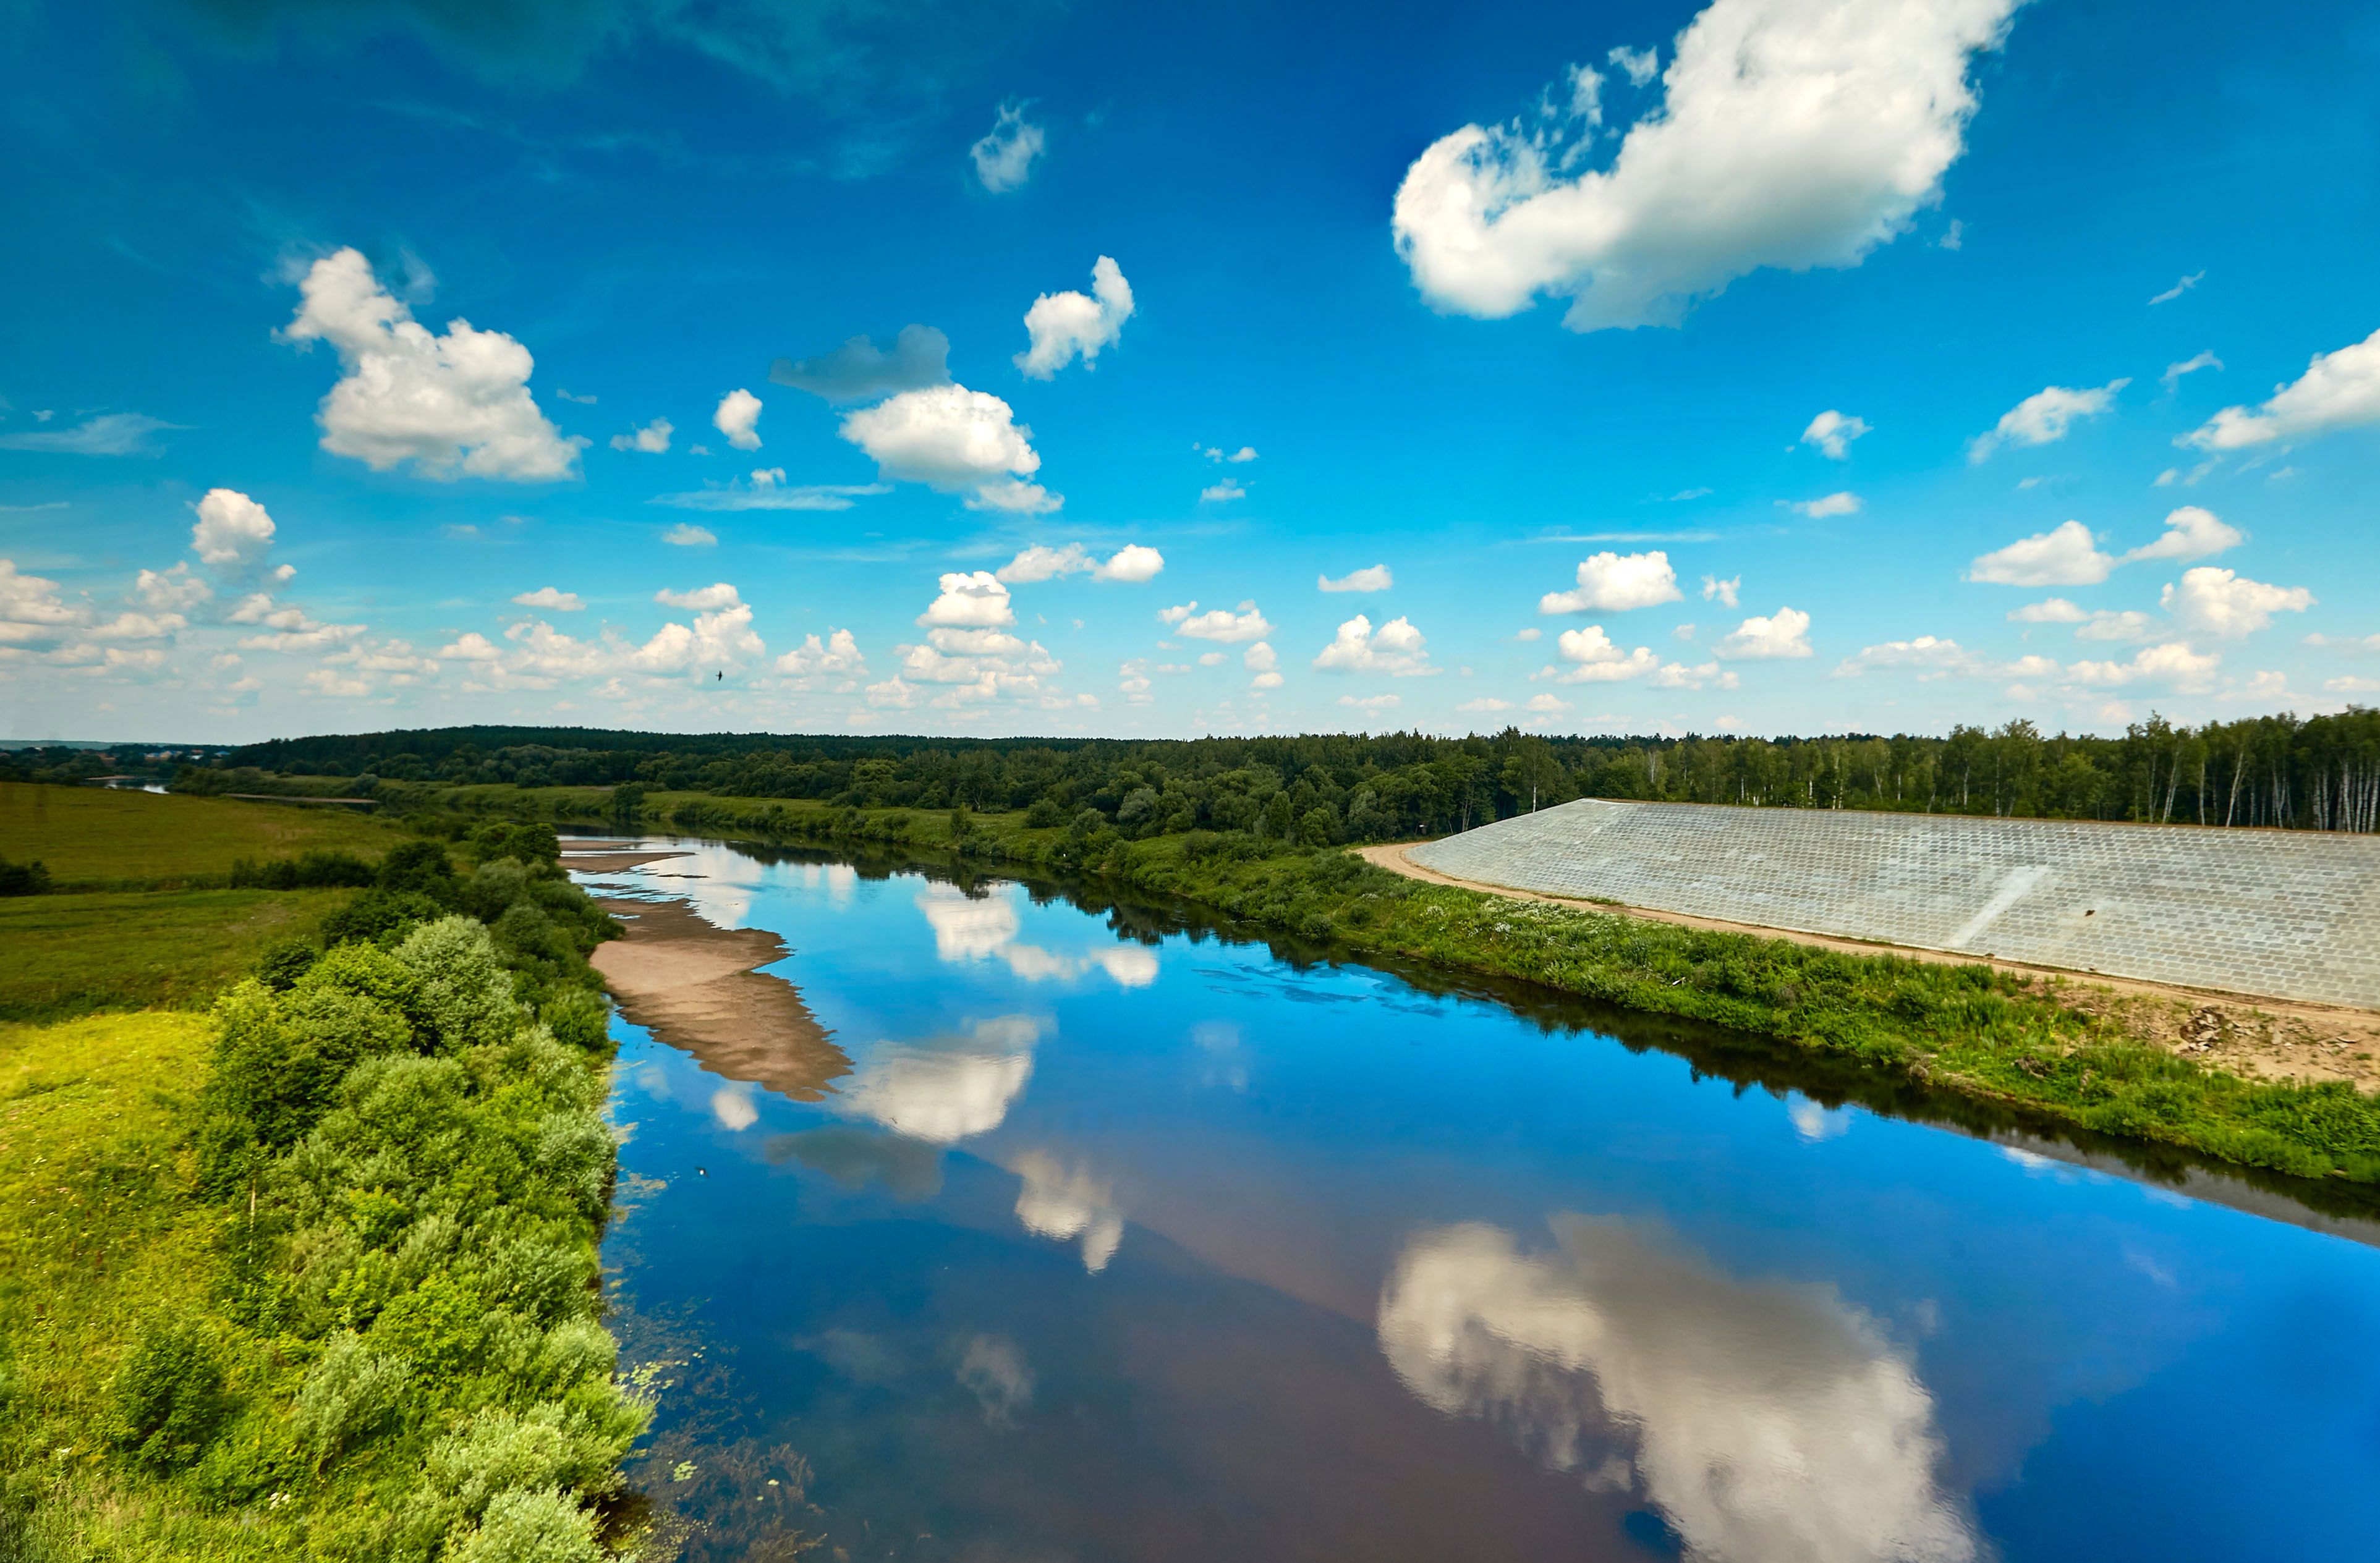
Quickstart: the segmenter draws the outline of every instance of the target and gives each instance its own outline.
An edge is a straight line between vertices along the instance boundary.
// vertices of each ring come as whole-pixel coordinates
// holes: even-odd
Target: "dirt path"
[[[646,902],[605,899],[598,903],[621,921],[626,937],[600,946],[590,960],[631,1023],[649,1028],[662,1041],[686,1050],[713,1072],[806,1101],[820,1100],[834,1079],[849,1072],[852,1062],[811,1013],[792,983],[754,970],[790,952],[778,936],[763,929],[723,929],[698,916],[686,901]]]
[[[2380,1013],[2335,1006],[2258,999],[1902,946],[1729,922],[1663,911],[1564,897],[1456,878],[1413,862],[1407,854],[1413,842],[1360,847],[1357,853],[1372,864],[1408,878],[1514,899],[1635,917],[1686,927],[1775,939],[1855,954],[1885,955],[1943,964],[1985,964],[2025,979],[2038,990],[2083,1013],[2115,1015],[2139,1038],[2244,1077],[2267,1080],[2349,1080],[2363,1090],[2380,1090]]]

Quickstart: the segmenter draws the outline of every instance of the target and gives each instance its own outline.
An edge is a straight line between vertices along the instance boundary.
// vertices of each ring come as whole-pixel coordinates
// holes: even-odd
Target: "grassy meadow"
[[[54,889],[47,894],[0,897],[0,1021],[47,1021],[92,1012],[202,1006],[249,968],[275,939],[309,937],[342,895],[320,889],[280,891],[227,888],[237,866],[331,850],[375,858],[411,836],[400,824],[347,810],[0,782],[0,861],[43,864]]]

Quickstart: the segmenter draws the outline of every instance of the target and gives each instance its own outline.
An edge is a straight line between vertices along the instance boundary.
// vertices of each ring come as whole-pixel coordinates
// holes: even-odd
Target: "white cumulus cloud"
[[[1318,576],[1318,588],[1326,593],[1369,593],[1390,589],[1393,585],[1393,576],[1389,566],[1380,563],[1353,571],[1335,580],[1326,576]]]
[[[1244,655],[1244,666],[1251,673],[1250,689],[1262,691],[1281,687],[1284,681],[1282,675],[1278,670],[1278,656],[1269,643],[1259,641],[1248,647]]]
[[[1805,636],[1811,622],[1809,613],[1782,606],[1772,615],[1748,617],[1714,647],[1714,654],[1723,660],[1806,659],[1814,653]]]
[[[1027,104],[1013,101],[1000,105],[992,129],[970,146],[969,156],[978,181],[986,191],[997,194],[1019,188],[1029,180],[1033,164],[1047,148],[1045,128],[1025,117]]]
[[[406,305],[381,287],[366,258],[351,247],[315,260],[300,283],[302,304],[282,337],[302,345],[327,340],[338,354],[344,374],[317,409],[322,448],[384,471],[410,460],[424,476],[448,479],[459,474],[517,481],[556,480],[573,474],[584,439],[565,439],[537,406],[527,385],[535,364],[526,346],[504,333],[477,330],[458,317],[439,336],[413,320]]]
[[[1359,613],[1339,626],[1333,639],[1312,661],[1318,671],[1383,673],[1395,677],[1427,676],[1441,671],[1429,664],[1424,636],[1405,616],[1393,619],[1375,629],[1367,616]]]
[[[1969,461],[1982,462],[2003,443],[2023,446],[2038,446],[2064,439],[2074,421],[2104,413],[2112,406],[2118,394],[2131,382],[2125,376],[2096,388],[2078,389],[2052,385],[2025,398],[2000,418],[1995,427],[1969,442]]]
[[[2313,357],[2306,372],[2294,382],[2278,386],[2272,396],[2254,409],[2243,406],[2226,407],[2198,430],[2176,442],[2211,452],[2229,451],[2283,440],[2305,438],[2350,427],[2380,423],[2380,330],[2360,343]]]
[[[2199,566],[2185,572],[2179,583],[2167,585],[2161,595],[2161,604],[2183,627],[2227,638],[2240,638],[2266,626],[2276,612],[2303,612],[2316,601],[2309,588],[2282,588],[2239,576],[2233,570],[2213,566]]]
[[[1682,600],[1667,552],[1657,551],[1622,555],[1607,550],[1597,553],[1576,565],[1576,589],[1543,594],[1537,610],[1542,615],[1598,611],[1621,612]]]
[[[1015,423],[1012,407],[1001,398],[953,383],[900,393],[882,403],[844,415],[840,434],[877,462],[885,478],[923,482],[944,493],[972,491],[971,506],[1030,513],[1056,509],[1061,501],[1027,479],[1039,469],[1040,457],[1030,444],[1030,428]]]
[[[827,675],[864,676],[869,670],[850,629],[833,629],[824,644],[815,632],[807,636],[803,645],[785,652],[775,663],[778,672],[799,678]]]
[[[671,421],[665,418],[656,418],[650,423],[623,434],[611,436],[610,444],[614,451],[661,454],[668,451],[674,430]]]
[[[2031,536],[1974,558],[1966,575],[1970,581],[2027,587],[2090,585],[2104,581],[2119,561],[2099,550],[2090,530],[2078,521],[2070,519],[2049,532]]]
[[[227,489],[212,489],[199,501],[190,545],[202,563],[234,574],[249,574],[261,564],[277,534],[274,523],[263,506],[246,494]]]
[[[762,442],[757,432],[757,421],[763,409],[760,400],[747,390],[737,388],[722,396],[714,413],[713,423],[735,449],[747,451],[759,449]]]
[[[1164,569],[1164,558],[1159,550],[1140,544],[1127,544],[1102,562],[1081,543],[1069,543],[1058,548],[1037,544],[1025,549],[996,573],[998,580],[1011,584],[1029,584],[1074,574],[1089,574],[1095,580],[1135,584],[1151,579]]]
[[[1424,296],[1440,308],[1481,317],[1507,317],[1546,293],[1572,298],[1565,322],[1576,331],[1675,321],[1687,304],[1758,268],[1849,267],[1906,230],[1916,212],[1938,199],[1942,175],[1959,156],[1976,98],[1966,75],[1972,55],[1998,43],[2017,0],[1715,0],[1679,36],[1661,102],[1627,130],[1609,167],[1569,172],[1580,144],[1565,136],[1593,129],[1569,97],[1568,124],[1467,126],[1432,143],[1407,171],[1393,202],[1394,242]]]
[[[1839,515],[1855,514],[1862,510],[1864,502],[1854,492],[1838,491],[1810,501],[1791,503],[1787,507],[1807,518],[1819,519]]]
[[[1723,606],[1730,609],[1738,607],[1742,576],[1724,578],[1706,574],[1702,578],[1701,595],[1705,600],[1717,600]]]
[[[1228,644],[1259,640],[1269,635],[1273,628],[1252,601],[1241,603],[1238,610],[1217,609],[1199,613],[1196,600],[1160,611],[1159,617],[1185,637]]]
[[[1124,323],[1135,310],[1130,285],[1112,258],[1101,254],[1094,262],[1092,294],[1071,290],[1038,296],[1023,320],[1029,335],[1029,348],[1014,357],[1015,366],[1028,377],[1049,380],[1078,356],[1087,368],[1094,367],[1100,350],[1116,343]]]
[[[511,600],[519,606],[559,612],[577,612],[585,610],[585,602],[579,596],[549,586],[514,596]]]
[[[2122,557],[2122,563],[2153,560],[2188,561],[2211,556],[2236,546],[2243,540],[2243,534],[2200,506],[2183,506],[2171,511],[2166,519],[2166,531],[2153,542],[2129,551]]]
[[[1859,418],[1829,409],[1815,417],[1800,437],[1800,442],[1816,446],[1828,458],[1839,461],[1847,459],[1851,443],[1871,430],[1871,426]]]

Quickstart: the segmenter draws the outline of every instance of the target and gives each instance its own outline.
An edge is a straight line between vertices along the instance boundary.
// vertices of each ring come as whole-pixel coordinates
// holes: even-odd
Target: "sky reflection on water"
[[[664,1363],[652,1454],[635,1472],[668,1510],[703,1523],[688,1557],[751,1558],[798,1532],[859,1558],[1099,1559],[1706,1558],[1728,1563],[2360,1555],[2380,1520],[2380,1251],[1949,1132],[1700,1076],[1682,1060],[1354,967],[1299,970],[1260,946],[1122,939],[1103,917],[1002,884],[976,895],[915,876],[866,878],[843,865],[769,864],[716,845],[610,880],[693,898],[704,915],[780,932],[795,953],[778,965],[854,1063],[815,1104],[714,1078],[686,1055],[626,1026],[613,1115],[631,1131],[606,1264],[630,1359]]]

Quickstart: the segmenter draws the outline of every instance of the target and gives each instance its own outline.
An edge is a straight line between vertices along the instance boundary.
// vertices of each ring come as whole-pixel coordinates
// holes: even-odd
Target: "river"
[[[1012,1560],[1712,1559],[1716,1563],[2355,1557],[2380,1528],[2380,1228],[2199,1171],[2182,1187],[2082,1165],[2074,1150],[1821,1099],[1780,1071],[1714,1066],[1728,1041],[1570,1006],[1451,990],[994,878],[971,885],[704,842],[663,842],[688,854],[585,878],[628,898],[682,898],[711,924],[778,933],[792,952],[765,970],[794,985],[818,1030],[797,1051],[819,1079],[733,1080],[625,1020],[612,1111],[625,1142],[604,1282],[625,1357],[656,1398],[654,1434],[631,1472],[694,1559],[775,1559],[816,1537],[820,1557]]]

